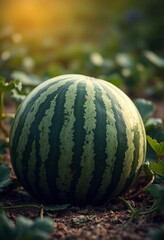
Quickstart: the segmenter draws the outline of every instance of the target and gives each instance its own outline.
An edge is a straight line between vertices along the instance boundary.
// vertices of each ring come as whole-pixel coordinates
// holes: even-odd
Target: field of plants
[[[132,0],[118,1],[100,0],[85,0],[81,1],[71,0],[1,0],[0,5],[1,10],[0,19],[0,240],[7,240],[82,239],[141,240],[164,240],[164,127],[163,123],[164,119],[164,18],[163,14],[164,6],[164,1],[160,0],[142,1]],[[35,87],[49,79],[64,74],[80,74],[105,80],[119,88],[129,96],[141,114],[147,138],[147,146],[146,157],[140,176],[133,187],[123,195],[105,204],[96,206],[87,205],[81,206],[65,203],[50,205],[40,202],[27,193],[13,171],[10,154],[10,137],[11,127],[17,110],[26,97]]]

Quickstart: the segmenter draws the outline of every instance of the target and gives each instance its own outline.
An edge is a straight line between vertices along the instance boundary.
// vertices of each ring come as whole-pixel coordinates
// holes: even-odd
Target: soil
[[[83,239],[90,240],[94,239],[111,240],[137,240],[144,239],[148,240],[152,239],[149,233],[151,229],[158,229],[164,222],[164,215],[157,212],[147,215],[140,216],[133,219],[130,210],[128,210],[124,203],[118,199],[104,206],[86,206],[82,207],[74,206],[70,206],[63,210],[53,211],[46,211],[42,214],[51,218],[54,222],[54,231],[50,239],[53,240],[57,239],[61,240],[68,239],[66,240]],[[4,206],[13,206],[25,204],[38,204],[21,186],[16,189],[8,189],[8,192],[0,195],[0,199]],[[19,209],[6,210],[7,215],[11,220],[15,221],[16,217],[21,216],[19,215],[34,219],[41,216],[41,211],[37,209],[29,208],[25,208]],[[146,210],[152,205],[152,200],[149,195],[143,192],[129,202],[134,208]],[[134,192],[138,191],[141,186],[146,182],[145,176],[141,176],[136,186],[136,187],[128,192],[124,197],[125,199]]]
[[[52,240],[58,240],[63,239],[72,240],[77,239],[92,240],[144,240],[142,239],[148,240],[152,239],[150,233],[151,229],[159,229],[164,223],[164,215],[158,212],[156,212],[146,215],[139,216],[133,219],[130,211],[121,200],[117,199],[104,206],[87,206],[83,207],[75,206],[70,206],[66,209],[53,212],[45,211],[44,216],[50,217],[54,222],[54,231],[50,238]],[[25,204],[36,204],[36,202],[22,187],[12,188],[10,187],[7,192],[0,193],[0,202],[5,206],[13,206]],[[7,215],[11,220],[15,221],[16,217],[21,215],[33,219],[40,217],[41,214],[39,210],[28,208],[24,208],[22,209],[18,209],[6,210]],[[151,207],[153,200],[147,193],[143,192],[128,202],[135,208],[145,210]],[[147,180],[143,174],[139,179],[135,187],[128,192],[123,198],[126,198],[135,193],[143,186],[145,185]],[[162,108],[158,108],[158,113],[157,115],[163,118],[163,112]],[[10,164],[9,154],[5,154],[6,161]],[[15,178],[13,171],[11,178]]]

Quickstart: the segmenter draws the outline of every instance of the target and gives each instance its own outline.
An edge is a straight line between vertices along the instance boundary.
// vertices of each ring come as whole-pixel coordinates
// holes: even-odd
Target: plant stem
[[[139,211],[133,208],[130,203],[121,197],[119,197],[119,200],[121,200],[131,212],[131,214],[130,219],[123,225],[126,226],[130,223],[132,222],[135,217],[139,216]]]
[[[13,113],[2,113],[2,117],[3,119],[6,118],[14,118],[15,114]]]
[[[4,112],[4,92],[0,92],[0,128],[1,130],[2,122],[2,116]]]
[[[28,208],[35,208],[39,209],[42,207],[37,205],[31,204],[25,204],[27,205],[23,205],[9,206],[3,207],[4,210],[15,209]]]
[[[131,212],[133,217],[137,216],[138,215],[138,211],[133,208],[129,202],[121,197],[119,197],[119,201],[120,199],[128,208]]]
[[[9,137],[9,130],[7,125],[2,122],[1,126],[1,130],[7,139],[8,135]]]
[[[44,212],[44,208],[42,204],[40,210],[40,218],[43,219]]]
[[[157,159],[156,162],[159,163],[161,156],[157,155]]]
[[[158,206],[155,206],[151,207],[151,208],[147,210],[142,212],[143,211],[139,212],[139,215],[144,215],[149,214],[155,212],[158,208]]]
[[[126,200],[132,199],[139,195],[140,194],[149,186],[153,183],[155,179],[155,175],[153,174],[151,174],[151,178],[149,179],[148,183],[146,183],[144,187],[143,187],[137,192],[133,194],[126,198]]]
[[[139,215],[142,216],[140,215],[145,215],[155,212],[157,209],[158,211],[158,206],[156,202],[154,201],[153,205],[151,207],[145,211],[139,211]]]

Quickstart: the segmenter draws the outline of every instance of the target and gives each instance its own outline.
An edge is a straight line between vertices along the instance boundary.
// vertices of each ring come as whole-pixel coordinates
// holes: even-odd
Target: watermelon
[[[25,99],[18,109],[12,127],[10,137],[10,151],[13,168],[17,177],[27,191],[42,202],[50,203],[93,204],[101,204],[111,200],[119,196],[128,190],[136,180],[140,172],[145,157],[146,149],[146,138],[144,126],[142,120],[138,111],[133,103],[125,93],[113,85],[103,80],[76,74],[67,74],[50,79],[36,87]]]

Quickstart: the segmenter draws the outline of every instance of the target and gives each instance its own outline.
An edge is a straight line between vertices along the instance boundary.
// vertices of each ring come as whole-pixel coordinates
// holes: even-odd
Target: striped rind
[[[18,178],[26,189],[33,195],[38,198],[48,202],[55,202],[92,203],[94,204],[104,202],[121,194],[127,190],[136,179],[140,171],[143,162],[145,158],[146,148],[146,140],[144,127],[140,116],[136,108],[130,99],[120,90],[111,84],[105,81],[80,75],[63,75],[49,80],[41,84],[30,93],[18,109],[12,127],[10,139],[10,150],[13,167]]]
[[[83,126],[85,130],[85,139],[83,143],[83,152],[80,160],[81,172],[81,173],[78,180],[75,194],[77,199],[85,200],[90,184],[94,171],[94,159],[95,155],[94,146],[94,132],[96,125],[96,119],[95,98],[95,94],[94,85],[90,82],[92,81],[86,81],[86,100],[84,106],[84,126]]]

